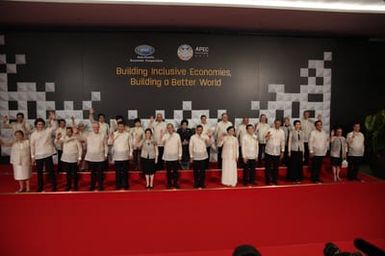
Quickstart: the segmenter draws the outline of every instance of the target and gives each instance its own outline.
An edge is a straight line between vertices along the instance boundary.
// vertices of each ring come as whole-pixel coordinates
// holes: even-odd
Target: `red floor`
[[[36,193],[0,193],[0,256],[39,255],[115,255],[206,256],[230,255],[233,248],[237,245],[247,243],[255,245],[264,256],[275,255],[321,255],[324,244],[328,241],[336,242],[342,249],[351,250],[353,238],[362,237],[385,247],[385,206],[384,202],[385,182],[366,176],[362,176],[366,183],[354,182],[331,183],[328,172],[321,175],[327,183],[314,185],[307,183],[299,185],[262,186],[263,172],[258,172],[259,185],[255,187],[222,188],[218,183],[219,173],[213,170],[209,175],[209,189],[201,190],[192,189],[189,172],[183,172],[182,190],[164,190],[164,173],[158,173],[158,185],[154,191],[145,191],[138,172],[131,175],[132,190],[128,191]],[[17,188],[7,167],[1,166],[0,187],[2,192],[13,191]],[[107,173],[108,189],[113,187],[113,173]],[[87,188],[87,174],[83,174],[82,184]],[[59,180],[64,181],[64,173]],[[281,177],[285,174],[282,168]],[[65,186],[61,183],[61,190]]]

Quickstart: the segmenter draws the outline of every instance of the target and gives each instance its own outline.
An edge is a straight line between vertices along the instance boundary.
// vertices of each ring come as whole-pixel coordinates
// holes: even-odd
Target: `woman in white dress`
[[[222,146],[222,176],[221,181],[223,185],[235,187],[237,183],[237,163],[239,155],[239,146],[237,138],[235,136],[235,130],[233,126],[227,127],[227,134],[221,137],[220,146]]]
[[[31,166],[31,162],[30,145],[28,140],[24,138],[24,131],[18,130],[14,133],[15,137],[15,141],[12,143],[6,143],[1,140],[1,145],[12,146],[11,151],[10,163],[13,165],[14,175],[15,180],[19,181],[19,190],[16,192],[25,192],[23,191],[30,192],[30,181],[32,174]],[[24,186],[25,183],[25,188]]]

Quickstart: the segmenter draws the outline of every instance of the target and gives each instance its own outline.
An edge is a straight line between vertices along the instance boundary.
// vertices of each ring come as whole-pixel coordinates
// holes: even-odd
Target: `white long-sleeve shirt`
[[[241,123],[243,124],[240,124],[236,130],[236,137],[238,138],[240,146],[242,146],[242,140],[243,136],[247,134],[247,132],[246,128],[248,124],[247,124]]]
[[[347,134],[348,151],[348,155],[351,156],[358,156],[360,157],[364,155],[365,147],[364,143],[365,139],[363,134],[360,132],[356,133],[354,131]]]
[[[75,163],[81,160],[82,160],[82,150],[83,152],[82,146],[77,137],[73,135],[73,136],[70,137],[66,136],[63,137],[58,140],[58,144],[62,144],[63,153],[61,157],[61,161],[68,163]]]
[[[65,128],[58,127],[55,132],[55,138],[57,138],[59,133],[60,134],[61,134],[62,137],[64,137],[66,133],[66,128],[64,127]],[[58,143],[57,144],[55,139],[55,148],[58,150],[62,150],[62,144]]]
[[[315,129],[314,122],[310,119],[301,119],[301,125],[304,136],[304,143],[308,143],[309,141],[310,136],[311,132]]]
[[[270,138],[267,138],[266,141],[265,153],[271,155],[275,156],[279,156],[281,153],[285,151],[285,135],[283,130],[281,129],[271,128],[267,131],[267,135],[270,131]]]
[[[292,130],[289,132],[288,151],[304,152],[304,135],[302,131],[300,130]]]
[[[162,139],[163,135],[165,135],[167,131],[167,124],[163,121],[157,122],[159,121],[155,121],[151,123],[150,124],[150,128],[152,129],[153,133],[153,137],[156,142],[158,146],[163,146]]]
[[[265,137],[267,133],[267,132],[270,128],[270,125],[266,123],[258,123],[256,126],[256,132],[258,140],[258,141],[260,144],[264,144],[266,143],[266,139]]]
[[[31,161],[30,162],[31,157],[30,150],[30,144],[28,140],[23,140],[21,141],[16,141],[12,144],[11,151],[10,159],[10,163],[16,165],[21,165],[25,166],[26,165],[30,165]]]
[[[116,161],[124,161],[129,160],[129,157],[132,157],[133,151],[131,136],[128,132],[124,131],[124,132],[115,131],[113,134],[113,138],[109,140],[109,144],[113,145],[112,146],[112,152],[113,160]]]
[[[309,144],[309,150],[310,154],[312,154],[316,156],[324,156],[326,155],[329,141],[329,137],[328,136],[323,130],[319,131],[318,130],[314,130],[310,133]]]
[[[56,129],[56,125],[53,124],[57,122],[53,122],[51,127],[48,127],[41,131],[36,130],[32,133],[30,138],[31,152],[31,157],[35,159],[42,159],[46,158],[55,154],[56,152],[53,142],[54,142],[54,133]]]
[[[92,131],[87,134],[86,142],[86,146],[87,146],[85,159],[86,161],[95,162],[102,162],[106,159],[108,154],[107,137],[103,132],[96,133]]]
[[[215,131],[215,136],[217,143],[218,147],[221,143],[221,138],[223,138],[223,136],[227,134],[227,128],[233,125],[232,124],[230,121],[224,122],[225,121],[220,121],[219,123],[218,121]]]
[[[259,145],[258,140],[256,135],[251,135],[248,133],[246,133],[242,138],[241,151],[242,149],[242,157],[246,159],[256,160],[258,157],[258,149]]]
[[[147,159],[157,159],[158,157],[158,148],[155,142],[156,141],[144,139],[140,144],[141,148],[141,157]]]
[[[132,141],[133,149],[140,149],[140,143],[142,142],[144,135],[144,129],[141,127],[133,127],[130,129],[130,133],[132,137]]]
[[[164,146],[164,150],[162,159],[166,161],[176,161],[182,158],[182,146],[180,137],[178,133],[174,132],[172,134],[168,133],[165,134],[162,139],[162,142]]]
[[[224,136],[222,141],[221,144],[222,148],[223,146],[222,153],[222,159],[233,160],[237,160],[239,156],[239,145],[238,140],[235,136],[231,136],[227,135],[228,136]]]
[[[202,135],[195,134],[190,138],[189,147],[190,158],[191,158],[198,161],[200,160],[204,160],[208,158],[207,147],[210,141],[209,137],[205,134],[202,133]]]

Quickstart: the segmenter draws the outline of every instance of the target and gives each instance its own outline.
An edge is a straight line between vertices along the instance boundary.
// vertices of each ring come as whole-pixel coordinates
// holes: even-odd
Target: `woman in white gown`
[[[233,126],[227,127],[227,134],[221,138],[220,144],[222,147],[222,176],[221,181],[223,185],[230,186],[236,186],[237,182],[237,163],[239,155],[239,147],[237,138],[235,136],[235,130]]]
[[[30,147],[29,140],[25,139],[23,131],[17,130],[14,135],[15,135],[15,141],[12,143],[6,143],[1,140],[1,145],[12,146],[11,151],[10,163],[13,165],[14,175],[15,180],[19,181],[19,188],[18,192],[30,191],[30,180],[32,175],[31,164],[31,160]],[[25,182],[25,187],[23,186]]]

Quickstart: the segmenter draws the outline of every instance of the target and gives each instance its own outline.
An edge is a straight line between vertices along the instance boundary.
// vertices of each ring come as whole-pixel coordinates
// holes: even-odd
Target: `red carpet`
[[[376,243],[384,248],[385,244],[385,206],[384,202],[385,182],[364,176],[366,183],[354,182],[290,185],[272,187],[262,186],[262,172],[258,172],[259,186],[251,188],[221,188],[218,183],[218,172],[212,172],[208,189],[202,190],[191,189],[191,181],[186,179],[192,174],[186,171],[183,175],[182,189],[178,191],[162,189],[162,174],[158,175],[157,189],[153,191],[144,191],[142,182],[137,173],[132,175],[132,190],[128,191],[36,193],[21,194],[9,193],[0,193],[0,256],[39,255],[133,255],[190,256],[205,255],[209,256],[230,255],[233,248],[237,245],[247,243],[255,245],[265,255],[322,255],[322,249],[325,242],[332,241],[340,244],[343,249],[352,250],[351,240],[360,236]],[[15,190],[14,182],[8,173],[10,168],[1,166],[0,186],[3,192]],[[106,174],[110,189],[113,184],[113,174]],[[324,180],[329,181],[328,175],[323,174]],[[82,182],[86,182],[87,174]]]

